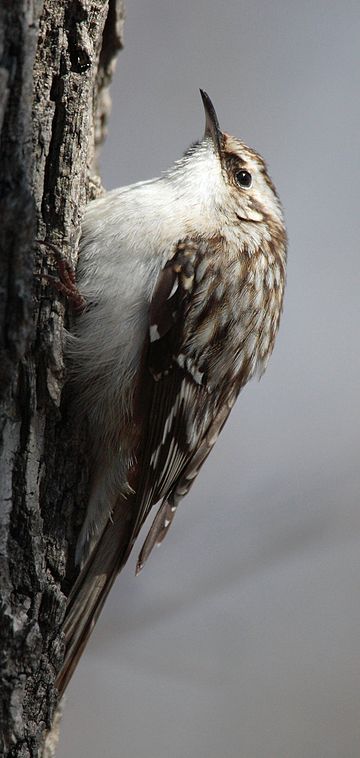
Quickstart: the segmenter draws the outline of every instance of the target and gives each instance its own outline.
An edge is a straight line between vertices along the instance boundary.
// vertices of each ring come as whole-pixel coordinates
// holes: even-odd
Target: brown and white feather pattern
[[[275,340],[282,304],[284,277],[284,262],[267,246],[255,256],[250,256],[245,248],[232,256],[224,240],[219,238],[205,241],[189,239],[179,243],[174,257],[168,261],[160,275],[150,308],[148,368],[156,385],[149,417],[149,433],[144,441],[146,455],[142,462],[142,469],[146,475],[140,486],[144,494],[136,525],[140,526],[154,503],[164,498],[138,561],[139,570],[156,542],[161,542],[167,532],[179,501],[187,492],[214,443],[241,388],[255,372],[263,373]]]
[[[139,571],[155,545],[164,539],[181,499],[189,490],[217,438],[243,385],[256,373],[263,374],[273,348],[281,312],[285,280],[286,236],[280,203],[262,158],[239,140],[220,131],[213,106],[203,92],[207,124],[203,140],[193,146],[160,178],[112,191],[88,206],[83,225],[77,283],[87,304],[67,341],[72,374],[79,388],[79,402],[87,416],[93,449],[91,493],[88,510],[78,543],[78,559],[83,565],[70,597],[65,623],[66,657],[57,681],[61,693],[69,680],[119,570],[126,561],[140,529],[153,506],[161,502],[139,557]],[[241,185],[241,171],[252,181]]]

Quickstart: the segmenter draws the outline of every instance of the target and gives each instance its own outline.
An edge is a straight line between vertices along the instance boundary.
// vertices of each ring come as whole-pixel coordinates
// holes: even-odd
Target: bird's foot
[[[75,314],[79,315],[85,309],[86,301],[77,287],[75,271],[71,263],[66,258],[58,246],[50,242],[46,241],[36,240],[37,243],[49,249],[55,258],[59,277],[58,279],[48,274],[41,274],[40,278],[44,280],[53,287],[56,291],[65,296],[70,303]]]

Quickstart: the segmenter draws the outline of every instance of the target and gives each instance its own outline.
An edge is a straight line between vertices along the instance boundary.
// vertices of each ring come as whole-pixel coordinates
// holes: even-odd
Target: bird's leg
[[[86,301],[77,287],[75,271],[72,265],[65,257],[59,247],[52,243],[45,241],[37,240],[37,243],[51,250],[55,258],[59,275],[59,279],[47,274],[41,274],[41,278],[44,279],[61,294],[65,296],[71,304],[73,310],[76,314],[80,314],[84,309],[86,305]]]

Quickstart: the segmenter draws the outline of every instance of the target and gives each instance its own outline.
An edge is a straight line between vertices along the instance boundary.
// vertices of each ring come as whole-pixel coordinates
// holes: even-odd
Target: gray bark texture
[[[96,167],[97,149],[104,137],[109,106],[108,90],[117,52],[122,45],[123,13],[122,0],[1,0],[0,7],[0,457],[1,508],[0,513],[0,659],[1,677],[0,700],[0,755],[25,758],[54,755],[54,733],[50,728],[57,719],[57,694],[52,684],[62,661],[63,647],[60,630],[65,611],[66,599],[74,579],[73,557],[76,535],[87,500],[86,430],[81,429],[71,408],[71,389],[63,390],[66,377],[63,356],[63,327],[68,319],[65,300],[41,280],[41,274],[54,271],[54,262],[49,250],[36,244],[36,238],[57,243],[75,266],[82,213],[86,202],[102,190]]]

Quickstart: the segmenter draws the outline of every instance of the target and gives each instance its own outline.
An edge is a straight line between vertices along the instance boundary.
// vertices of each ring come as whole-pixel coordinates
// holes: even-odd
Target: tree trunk
[[[3,0],[0,9],[0,249],[0,456],[1,505],[0,518],[0,571],[1,593],[0,622],[1,672],[0,713],[0,755],[23,758],[54,754],[50,739],[44,749],[45,736],[53,721],[58,699],[53,684],[64,653],[59,629],[65,612],[66,598],[74,577],[73,558],[75,537],[87,501],[86,433],[76,421],[64,392],[63,325],[67,318],[64,300],[42,282],[39,275],[52,269],[53,263],[49,250],[36,244],[36,239],[56,242],[75,266],[82,213],[87,200],[102,190],[96,170],[96,151],[104,136],[109,105],[108,88],[117,52],[122,43],[123,11],[122,0]]]

